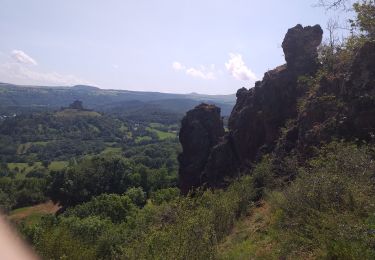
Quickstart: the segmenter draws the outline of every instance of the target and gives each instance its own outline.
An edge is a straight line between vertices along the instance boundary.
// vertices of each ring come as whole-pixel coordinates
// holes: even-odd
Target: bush
[[[133,187],[131,188],[130,188],[126,191],[125,195],[129,197],[132,202],[139,207],[143,207],[145,205],[146,201],[146,195],[142,188],[140,187],[137,188]]]
[[[85,259],[89,260],[92,259],[96,259],[94,248],[91,248],[84,243],[84,242],[77,239],[66,229],[61,227],[45,230],[40,236],[38,243],[36,245],[36,249],[40,255],[44,259]]]
[[[13,208],[16,203],[15,199],[14,198],[11,194],[6,193],[2,190],[0,188],[0,213],[7,213]]]
[[[80,164],[74,165],[63,170],[53,174],[50,186],[49,185],[48,193],[53,201],[57,202],[66,207],[76,205],[90,200],[92,197],[97,196],[103,193],[110,193],[123,194],[130,187],[139,185],[140,177],[138,173],[133,171],[133,165],[126,161],[120,158],[110,158],[94,157],[83,160]]]
[[[217,246],[221,239],[229,232],[237,218],[246,213],[256,196],[252,187],[253,181],[248,175],[240,180],[234,182],[226,191],[222,190],[217,190],[197,191],[194,196],[183,197],[179,197],[167,203],[163,203],[159,206],[147,206],[135,217],[139,220],[135,222],[135,230],[141,227],[145,232],[138,232],[133,230],[131,234],[140,234],[121,249],[125,258],[136,259],[214,259],[216,255]],[[168,190],[163,190],[160,194],[168,194]]]
[[[92,216],[96,216],[105,219],[110,219],[113,223],[118,223],[126,221],[126,218],[135,213],[136,208],[132,201],[127,195],[107,194],[102,194],[102,195],[95,197],[88,202],[79,205],[69,209],[63,214],[66,216],[75,216],[81,218],[86,218]]]
[[[110,219],[103,219],[97,216],[90,216],[83,218],[79,218],[75,216],[70,216],[72,217],[67,217],[61,218],[61,226],[69,230],[74,237],[79,238],[80,241],[83,241],[88,244],[95,244],[97,239],[106,231],[104,230],[110,229],[113,225]]]
[[[156,191],[151,194],[151,199],[152,203],[156,205],[160,205],[165,202],[169,202],[179,197],[180,193],[180,190],[177,188],[168,188],[164,189],[161,189]]]
[[[319,155],[310,161],[309,166],[301,170],[299,176],[295,182],[274,200],[274,207],[280,210],[279,214],[278,231],[282,242],[283,254],[295,257],[297,252],[304,252],[315,255],[319,258],[336,259],[374,259],[375,251],[373,247],[375,240],[374,236],[369,233],[370,227],[368,220],[374,216],[375,210],[375,187],[374,181],[375,163],[373,159],[373,153],[367,146],[359,147],[355,145],[334,142],[321,149]]]

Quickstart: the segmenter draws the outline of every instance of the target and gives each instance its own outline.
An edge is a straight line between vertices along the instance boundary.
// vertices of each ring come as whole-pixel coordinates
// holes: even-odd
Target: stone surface
[[[252,163],[260,153],[271,151],[280,135],[280,127],[284,125],[286,120],[297,115],[296,107],[297,97],[302,94],[297,88],[297,80],[298,76],[315,72],[318,66],[316,62],[317,52],[317,47],[322,41],[322,31],[320,26],[304,27],[299,25],[287,31],[283,44],[283,48],[287,63],[265,73],[263,80],[256,83],[254,88],[249,90],[242,88],[237,91],[237,101],[229,119],[229,131],[224,138],[220,139],[223,130],[217,131],[217,122],[220,117],[217,113],[205,112],[205,108],[197,108],[188,112],[182,123],[180,136],[183,152],[180,156],[180,184],[183,194],[191,188],[205,184],[211,187],[216,187],[224,185],[226,179],[250,168]],[[213,122],[205,118],[209,123],[204,125],[202,118],[214,114]]]
[[[255,87],[248,90],[243,87],[236,92],[237,100],[228,122],[229,131],[224,135],[218,108],[206,105],[202,105],[188,112],[182,123],[180,138],[184,150],[180,157],[180,186],[185,194],[192,188],[204,185],[211,187],[221,187],[226,185],[226,180],[234,177],[240,173],[251,171],[252,165],[266,153],[272,153],[279,177],[287,181],[293,178],[287,168],[283,173],[283,162],[291,155],[296,156],[299,162],[307,160],[314,152],[314,147],[333,139],[374,142],[375,138],[375,42],[368,42],[354,52],[354,57],[347,68],[339,74],[327,73],[319,81],[308,84],[300,81],[301,77],[308,79],[316,74],[319,65],[317,61],[317,48],[322,39],[322,30],[318,25],[305,27],[298,25],[288,31],[282,44],[287,63],[265,73],[262,81],[256,82]]]
[[[224,134],[224,130],[222,118],[220,116],[220,108],[213,105],[201,104],[188,112],[182,121],[179,137],[182,147],[182,152],[178,158],[180,166],[179,173],[179,186],[183,194],[185,194],[192,188],[201,186],[203,183],[201,175],[213,146],[216,145]]]
[[[312,71],[316,70],[316,62],[318,55],[317,48],[320,44],[322,40],[323,31],[319,25],[303,27],[299,24],[292,28],[289,29],[283,41],[282,46],[287,64],[288,68],[298,71],[305,72],[310,70]]]
[[[338,139],[355,140],[357,139],[369,142],[373,141],[375,132],[375,42],[368,42],[359,49],[351,64],[347,78],[341,76],[339,77],[322,78],[318,87],[316,94],[307,99],[305,109],[298,116],[295,124],[298,129],[298,137],[295,142],[299,155],[309,156],[311,147],[318,145],[322,142],[329,142],[334,138]]]

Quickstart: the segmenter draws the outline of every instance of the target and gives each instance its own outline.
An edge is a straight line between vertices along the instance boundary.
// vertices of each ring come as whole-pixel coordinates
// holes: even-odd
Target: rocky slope
[[[320,77],[318,82],[305,79],[316,79],[319,68],[317,47],[321,44],[323,32],[319,25],[303,27],[299,24],[287,31],[282,45],[285,56],[286,64],[265,73],[262,81],[256,82],[254,87],[248,90],[244,88],[237,90],[237,100],[229,119],[229,130],[225,135],[220,120],[219,109],[210,105],[209,113],[205,105],[198,106],[187,114],[182,123],[180,139],[183,149],[180,159],[180,177],[182,192],[185,193],[193,187],[204,185],[211,187],[219,187],[225,185],[225,180],[251,169],[253,162],[260,158],[263,154],[272,152],[281,162],[284,157],[294,153],[302,160],[310,155],[312,146],[337,138],[370,140],[375,132],[375,44],[368,41],[356,54],[348,72],[344,75]],[[192,125],[197,125],[204,130],[195,130],[188,134]]]

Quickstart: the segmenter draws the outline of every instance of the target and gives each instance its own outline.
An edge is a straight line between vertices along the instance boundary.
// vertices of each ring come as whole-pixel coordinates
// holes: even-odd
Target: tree
[[[83,110],[83,106],[82,101],[76,100],[68,106],[70,107],[68,108],[74,109]]]
[[[7,193],[0,189],[0,212],[2,212],[6,213],[10,211],[16,203],[14,197],[10,194]]]
[[[180,190],[177,188],[168,188],[164,189],[160,189],[152,193],[151,198],[153,204],[160,205],[164,202],[168,202],[173,200],[174,199],[178,198],[180,194]]]
[[[362,33],[366,34],[370,39],[375,37],[375,0],[359,0],[353,4],[353,9],[356,13],[356,17],[354,20],[350,19],[349,21],[352,27],[352,31],[358,29]],[[349,9],[348,5],[352,2],[348,0],[318,0],[318,6],[321,6],[327,9]]]
[[[94,157],[93,158],[84,160],[80,163],[53,174],[51,182],[48,189],[48,193],[53,201],[59,203],[63,206],[73,206],[91,199],[92,197],[97,196],[103,193],[110,193],[123,194],[129,187],[136,186],[140,181],[137,175],[139,175],[133,169],[133,165],[126,161],[120,158]]]
[[[318,6],[321,6],[327,9],[339,9],[341,8],[346,9],[348,4],[349,0],[319,0],[318,2]]]
[[[48,167],[50,163],[51,162],[47,160],[43,160],[42,163],[43,167],[48,168]]]
[[[136,208],[132,201],[127,195],[107,194],[102,194],[102,195],[95,197],[90,201],[77,206],[73,208],[67,210],[64,214],[66,216],[75,216],[79,218],[86,218],[92,216],[97,216],[104,219],[109,219],[115,223],[120,223],[125,221],[127,217],[134,213]]]
[[[357,26],[361,32],[364,32],[370,38],[374,38],[375,36],[375,1],[373,0],[363,0],[365,1],[358,2],[353,5],[354,9],[357,14],[357,17],[355,21],[353,21],[354,26]]]
[[[128,189],[125,194],[126,195],[129,197],[134,204],[140,207],[142,207],[145,205],[146,201],[146,195],[142,188],[140,187],[134,188],[136,187],[132,187]]]

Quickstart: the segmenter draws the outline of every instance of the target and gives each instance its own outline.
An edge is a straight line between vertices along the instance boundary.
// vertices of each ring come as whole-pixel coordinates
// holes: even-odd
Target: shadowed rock
[[[200,104],[188,112],[182,121],[179,136],[183,151],[178,158],[180,166],[179,171],[179,185],[182,193],[186,194],[192,187],[200,187],[203,183],[201,174],[204,168],[210,153],[213,146],[216,145],[224,134],[223,122],[220,116],[220,109],[214,105]]]
[[[220,138],[222,131],[215,132],[217,127],[212,123],[201,126],[205,120],[211,123],[210,119],[199,120],[202,131],[194,130],[196,134],[184,135],[183,146],[190,145],[181,156],[189,164],[181,164],[180,173],[181,186],[185,194],[190,189],[204,184],[209,187],[226,187],[226,180],[234,177],[240,173],[251,171],[252,165],[266,153],[272,153],[273,164],[277,169],[273,176],[285,181],[293,179],[295,173],[284,166],[285,159],[291,155],[295,156],[301,164],[314,155],[314,148],[336,139],[343,140],[375,142],[375,43],[371,41],[366,42],[353,52],[354,56],[337,74],[329,71],[322,75],[319,82],[309,83],[299,80],[301,76],[315,76],[319,66],[317,59],[317,48],[322,39],[322,30],[318,25],[305,27],[298,25],[288,30],[282,45],[287,63],[265,73],[262,81],[256,82],[254,88],[248,89],[242,88],[237,91],[237,101],[233,109],[228,122],[229,132]],[[181,132],[190,131],[188,126],[195,124],[183,122]],[[220,117],[217,109],[213,116],[216,123]],[[187,116],[199,112],[192,110]],[[297,109],[297,102],[301,103]],[[195,136],[199,137],[196,141]]]
[[[250,168],[253,161],[263,153],[271,151],[280,135],[280,129],[285,123],[288,118],[296,117],[297,113],[296,105],[298,97],[302,95],[303,91],[297,89],[297,80],[300,75],[311,74],[315,73],[318,66],[317,59],[317,48],[322,39],[322,30],[319,25],[304,27],[297,25],[296,27],[289,29],[283,42],[283,48],[287,64],[278,67],[273,70],[266,72],[262,81],[256,83],[254,88],[248,90],[244,88],[237,91],[237,100],[229,119],[229,133],[218,142],[223,132],[216,129],[220,116],[217,111],[203,114],[207,116],[213,114],[214,119],[204,119],[211,123],[204,125],[201,116],[192,116],[202,113],[206,109],[195,109],[188,112],[182,123],[180,140],[184,150],[180,158],[180,184],[183,194],[191,188],[196,187],[204,183],[211,187],[218,187],[224,185],[225,178],[234,176],[240,172]],[[185,134],[192,131],[195,133]],[[213,132],[213,136],[209,135]]]
[[[323,77],[320,82],[317,90],[315,94],[306,100],[305,108],[299,114],[295,121],[294,127],[298,133],[291,148],[296,148],[299,155],[306,157],[312,154],[311,148],[318,145],[322,142],[328,142],[335,138],[349,140],[364,140],[367,142],[373,142],[375,135],[375,42],[366,42],[356,53],[349,70],[347,78],[342,76],[337,76]],[[283,145],[278,145],[283,149]]]
[[[316,62],[318,55],[317,48],[320,44],[322,40],[323,31],[319,25],[303,27],[299,23],[298,25],[288,30],[288,31],[283,41],[282,46],[287,64],[288,68],[297,71],[304,73],[311,71],[312,72],[316,70]]]

